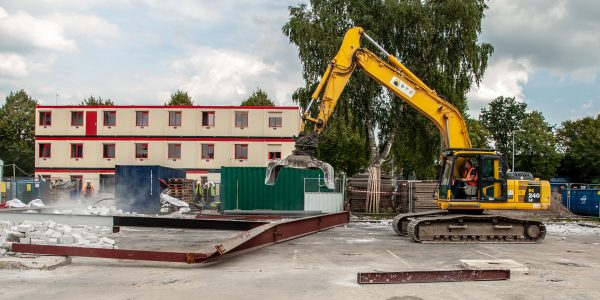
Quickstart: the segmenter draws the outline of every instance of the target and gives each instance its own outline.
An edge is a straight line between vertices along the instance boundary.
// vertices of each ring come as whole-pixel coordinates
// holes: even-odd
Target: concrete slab
[[[524,273],[529,271],[529,269],[526,265],[522,264],[510,259],[496,259],[490,260],[468,259],[461,259],[460,262],[461,262],[460,267],[469,270],[488,270],[497,269],[510,270],[512,274],[512,272],[520,272]]]
[[[30,269],[47,270],[51,270],[71,263],[71,258],[62,256],[55,256],[33,255],[22,254],[17,256],[10,256],[0,257],[0,269],[18,269],[25,270]]]
[[[600,269],[598,258],[600,243],[597,234],[570,234],[566,236],[549,233],[542,244],[484,244],[466,245],[418,244],[405,237],[397,237],[387,223],[352,223],[323,232],[268,247],[218,263],[203,266],[182,264],[74,257],[72,263],[51,271],[29,270],[0,270],[3,285],[11,288],[0,290],[0,299],[28,299],[49,298],[72,299],[129,299],[198,298],[199,292],[204,298],[227,299],[393,299],[508,299],[600,299],[600,287],[597,280]],[[511,274],[511,280],[500,281],[421,283],[406,285],[376,285],[362,286],[357,283],[357,273],[362,272],[455,269],[462,259],[481,260],[497,260],[510,259],[527,266],[530,272]],[[145,228],[141,227],[131,228],[123,227],[121,233],[110,236],[121,249],[192,251],[236,234],[232,231]]]

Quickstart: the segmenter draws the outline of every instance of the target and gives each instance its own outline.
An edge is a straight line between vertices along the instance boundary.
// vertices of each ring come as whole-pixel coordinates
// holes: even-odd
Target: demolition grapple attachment
[[[284,159],[274,159],[269,161],[266,170],[265,184],[270,185],[274,185],[278,177],[280,170],[284,167],[288,167],[302,169],[320,169],[323,171],[325,184],[330,189],[334,189],[334,170],[332,166],[315,158],[315,153],[318,143],[318,137],[316,132],[308,132],[302,131],[296,139],[295,148],[292,152],[292,154]]]

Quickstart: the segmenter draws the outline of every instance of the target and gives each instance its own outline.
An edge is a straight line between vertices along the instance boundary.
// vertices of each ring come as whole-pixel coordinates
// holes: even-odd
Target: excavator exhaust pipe
[[[314,155],[318,141],[318,135],[314,132],[307,133],[302,130],[296,140],[295,146],[295,150],[292,151],[292,154],[284,159],[274,159],[269,161],[266,170],[265,185],[274,185],[282,168],[287,167],[302,169],[319,169],[323,171],[325,184],[330,189],[334,189],[334,170],[332,166],[315,158]]]

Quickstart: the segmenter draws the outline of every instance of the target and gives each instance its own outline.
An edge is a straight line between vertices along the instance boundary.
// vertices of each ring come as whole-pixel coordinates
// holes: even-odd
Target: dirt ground
[[[2,285],[0,299],[177,299],[181,298],[196,299],[463,299],[600,299],[600,286],[597,281],[600,270],[600,228],[581,226],[574,223],[549,224],[546,240],[540,244],[525,244],[435,245],[419,244],[393,234],[387,221],[375,223],[353,223],[326,231],[266,248],[211,265],[192,265],[74,257],[71,264],[52,270],[0,270]],[[508,281],[371,285],[359,285],[356,281],[357,272],[457,269],[461,259],[511,259],[528,267],[529,272],[512,274]],[[134,228],[124,228],[117,238],[120,249],[192,250],[235,234],[235,232]]]

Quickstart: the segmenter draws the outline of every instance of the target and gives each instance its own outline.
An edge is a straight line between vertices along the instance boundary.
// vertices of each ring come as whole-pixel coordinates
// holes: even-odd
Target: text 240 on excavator
[[[327,186],[333,187],[333,169],[329,164],[319,161],[314,157],[319,135],[323,132],[343,90],[355,69],[359,69],[432,121],[441,133],[445,149],[441,154],[441,169],[436,200],[439,210],[424,212],[402,214],[394,217],[393,230],[400,235],[409,235],[415,241],[425,243],[525,243],[539,242],[544,239],[546,231],[544,224],[538,221],[510,217],[499,214],[484,213],[485,210],[544,210],[550,207],[550,182],[537,179],[525,172],[507,172],[507,164],[503,156],[495,150],[472,148],[464,118],[456,108],[443,99],[416,76],[394,56],[389,54],[360,28],[356,27],[348,30],[337,54],[331,61],[302,116],[301,132],[296,140],[295,149],[288,158],[269,161],[265,183],[274,184],[280,169],[284,167],[323,169]],[[359,45],[362,36],[386,56],[387,61]],[[474,166],[474,173],[469,184],[462,183],[463,169],[467,161]],[[318,105],[319,113],[316,118],[309,115],[312,105]],[[306,122],[314,122],[314,129],[309,132],[304,131]]]

